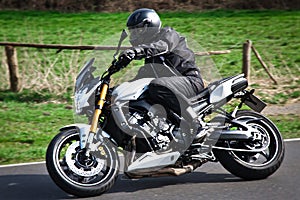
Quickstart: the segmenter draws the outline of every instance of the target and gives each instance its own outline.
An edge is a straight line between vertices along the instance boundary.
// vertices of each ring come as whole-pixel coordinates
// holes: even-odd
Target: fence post
[[[245,79],[246,77],[249,83],[250,81],[250,74],[251,58],[251,50],[252,42],[251,40],[247,40],[243,45],[243,60],[242,73],[244,73],[245,77]]]
[[[10,87],[11,91],[16,92],[20,91],[21,90],[21,86],[19,78],[18,67],[17,54],[16,49],[12,46],[5,46],[5,50],[7,58],[7,62],[9,70],[10,82]]]

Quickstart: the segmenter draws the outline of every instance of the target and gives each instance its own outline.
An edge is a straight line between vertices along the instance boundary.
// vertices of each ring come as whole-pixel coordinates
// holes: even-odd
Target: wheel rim
[[[237,152],[231,151],[231,154],[236,160],[244,165],[246,165],[254,167],[263,167],[267,165],[275,160],[279,152],[279,142],[277,134],[275,132],[271,126],[264,120],[260,120],[260,122],[258,123],[253,123],[246,124],[256,129],[259,132],[261,136],[261,140],[251,143],[247,142],[241,143],[240,142],[236,143],[232,142],[233,143],[227,142],[228,147],[233,148],[237,146],[240,148],[242,144],[242,146],[252,150],[263,148],[266,149],[262,151],[255,153],[241,152]],[[248,116],[237,117],[238,120],[246,120],[257,119],[256,117]]]
[[[100,184],[106,182],[111,176],[115,172],[114,165],[115,161],[111,152],[106,145],[99,147],[99,151],[96,152],[97,156],[91,156],[84,158],[84,152],[80,149],[79,144],[79,133],[73,133],[64,138],[59,143],[54,154],[54,163],[57,170],[60,175],[67,181],[77,185],[84,186],[92,186]]]

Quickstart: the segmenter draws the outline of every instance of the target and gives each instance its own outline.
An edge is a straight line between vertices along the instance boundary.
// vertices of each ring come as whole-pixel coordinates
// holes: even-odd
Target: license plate
[[[254,95],[252,94],[250,94],[247,99],[246,99],[244,103],[250,107],[252,109],[257,112],[261,112],[266,106],[266,103],[265,103]]]

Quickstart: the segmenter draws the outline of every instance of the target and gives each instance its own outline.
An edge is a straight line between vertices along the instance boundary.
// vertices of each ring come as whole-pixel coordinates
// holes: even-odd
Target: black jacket
[[[188,48],[185,37],[180,36],[178,32],[173,29],[169,27],[166,27],[161,29],[159,33],[155,35],[152,43],[139,45],[139,47],[143,47],[146,58],[145,64],[155,63],[156,64],[161,64],[165,63],[168,66],[172,68],[177,72],[184,76],[192,76],[201,79],[200,73],[195,63],[195,56],[193,52]]]

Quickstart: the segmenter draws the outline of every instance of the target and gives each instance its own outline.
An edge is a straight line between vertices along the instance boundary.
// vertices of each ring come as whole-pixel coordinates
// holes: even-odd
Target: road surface
[[[150,178],[137,180],[124,180],[121,175],[112,189],[108,192],[98,197],[84,198],[80,199],[99,200],[140,200],[199,200],[203,199],[216,200],[228,199],[233,200],[251,200],[255,199],[266,200],[285,200],[283,199],[294,200],[300,200],[300,140],[286,142],[286,153],[284,161],[279,170],[273,175],[267,179],[256,181],[244,181],[230,174],[218,163],[208,163],[197,169],[195,172],[177,177]],[[39,163],[30,165],[10,166],[0,167],[0,199],[7,200],[24,200],[22,199],[35,200],[76,199],[78,198],[68,195],[57,187],[50,178],[46,170],[45,163]]]

